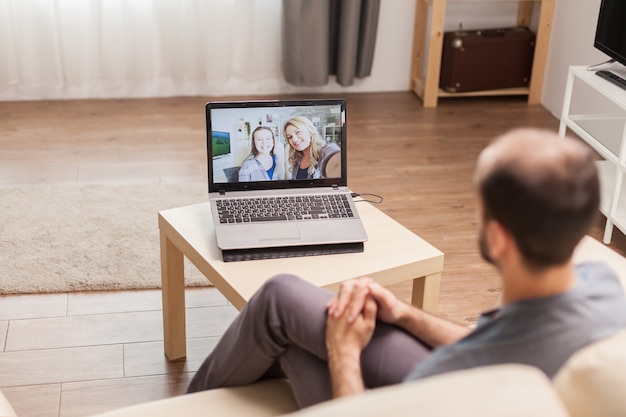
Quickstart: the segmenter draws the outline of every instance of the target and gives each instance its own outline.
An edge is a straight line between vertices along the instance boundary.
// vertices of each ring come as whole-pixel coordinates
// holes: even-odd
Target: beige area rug
[[[160,248],[157,213],[161,210],[208,201],[206,184],[172,185],[103,186],[46,186],[42,185],[13,188],[0,188],[0,293],[5,294],[160,288]],[[187,286],[202,286],[210,284],[189,261],[185,259],[185,282]]]

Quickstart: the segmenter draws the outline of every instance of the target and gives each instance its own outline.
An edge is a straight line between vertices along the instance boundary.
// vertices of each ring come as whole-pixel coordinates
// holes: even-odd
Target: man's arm
[[[380,320],[388,323],[397,325],[432,347],[453,343],[470,333],[471,329],[448,320],[433,315],[397,299],[394,294],[373,281],[369,283],[370,294],[376,301],[378,305],[378,316]]]

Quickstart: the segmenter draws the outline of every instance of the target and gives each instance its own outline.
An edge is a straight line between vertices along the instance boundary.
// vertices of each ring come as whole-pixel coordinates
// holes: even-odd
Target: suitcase
[[[529,86],[535,43],[535,34],[526,27],[520,26],[509,28],[467,31],[462,30],[444,33],[440,81],[439,87],[448,92],[452,93],[511,88]]]

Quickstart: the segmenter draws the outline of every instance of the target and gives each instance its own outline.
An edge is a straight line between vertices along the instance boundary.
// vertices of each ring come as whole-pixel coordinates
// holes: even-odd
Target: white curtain
[[[281,65],[281,0],[0,0],[0,100],[21,100],[55,98],[129,97],[222,95],[237,91],[247,91],[251,94],[277,90],[283,83]]]

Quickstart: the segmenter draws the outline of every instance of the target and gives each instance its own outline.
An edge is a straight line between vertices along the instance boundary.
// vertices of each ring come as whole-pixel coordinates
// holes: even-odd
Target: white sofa
[[[528,366],[515,364],[499,365],[449,373],[417,381],[369,391],[363,394],[343,399],[329,401],[303,410],[298,410],[288,385],[284,380],[271,380],[244,387],[221,389],[180,396],[124,408],[98,415],[102,417],[166,416],[197,417],[209,415],[224,417],[237,416],[255,416],[324,417],[337,415],[366,417],[423,415],[432,417],[445,416],[486,417],[621,417],[626,416],[626,330],[616,335],[586,347],[571,357],[551,381],[536,369]],[[626,288],[626,259],[591,238],[585,238],[577,250],[576,261],[601,259],[609,263],[620,276],[624,288]],[[0,393],[0,416],[13,416],[10,406]]]

